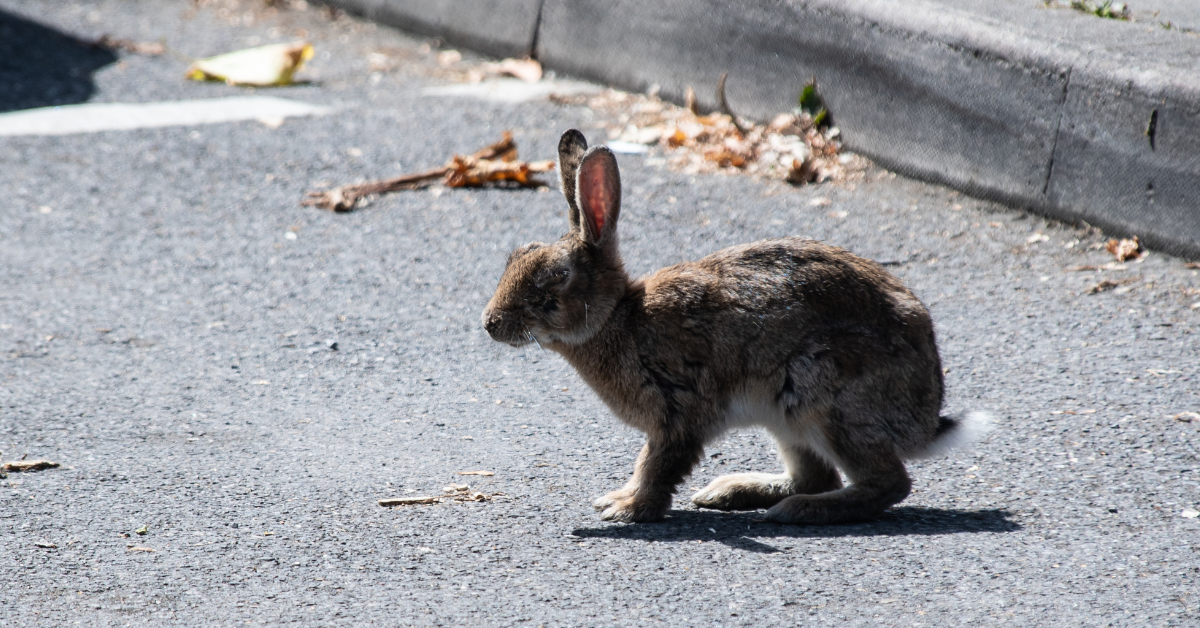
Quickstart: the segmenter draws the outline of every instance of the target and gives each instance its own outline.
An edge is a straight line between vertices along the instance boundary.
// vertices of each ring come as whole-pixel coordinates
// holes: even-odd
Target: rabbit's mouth
[[[508,315],[500,311],[489,309],[484,312],[483,321],[484,326],[489,335],[493,340],[505,343],[515,347],[521,347],[538,341],[527,326]]]

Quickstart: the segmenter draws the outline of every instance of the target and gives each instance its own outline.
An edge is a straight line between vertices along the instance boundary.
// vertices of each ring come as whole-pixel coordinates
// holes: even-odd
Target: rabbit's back
[[[705,337],[710,350],[722,345],[771,354],[794,351],[797,346],[828,342],[832,337],[859,336],[887,343],[920,344],[932,341],[932,324],[926,309],[902,283],[879,265],[835,247],[799,238],[781,238],[727,248],[701,259],[662,269],[643,280],[642,311],[649,331],[678,330],[684,334]]]

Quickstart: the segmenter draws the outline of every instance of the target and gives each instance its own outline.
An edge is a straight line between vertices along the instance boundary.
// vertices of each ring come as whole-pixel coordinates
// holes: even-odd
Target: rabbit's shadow
[[[781,525],[762,521],[762,512],[718,513],[710,511],[672,510],[665,521],[653,524],[611,525],[600,527],[575,529],[571,535],[585,539],[617,539],[662,542],[686,542],[691,541],[718,542],[733,548],[758,553],[777,553],[785,550],[752,538],[800,539],[890,536],[926,536],[986,532],[1013,532],[1022,528],[1007,510],[993,509],[966,511],[919,507],[897,507],[887,511],[877,520],[869,523],[820,526]]]

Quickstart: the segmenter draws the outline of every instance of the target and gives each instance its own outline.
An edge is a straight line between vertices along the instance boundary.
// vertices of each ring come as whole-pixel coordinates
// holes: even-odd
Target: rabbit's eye
[[[543,276],[541,280],[537,283],[541,286],[554,285],[560,283],[569,278],[571,273],[569,269],[563,268],[552,271]]]

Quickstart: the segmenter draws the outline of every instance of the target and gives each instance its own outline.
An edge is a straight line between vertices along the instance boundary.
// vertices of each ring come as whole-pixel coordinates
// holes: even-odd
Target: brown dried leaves
[[[1136,259],[1142,255],[1141,248],[1138,237],[1136,235],[1131,239],[1109,239],[1105,245],[1105,249],[1114,256],[1117,262],[1123,262],[1130,259]]]
[[[866,163],[864,159],[840,155],[839,131],[835,128],[820,129],[808,113],[781,114],[768,124],[761,125],[724,113],[698,114],[693,107],[679,107],[654,97],[607,90],[596,95],[551,95],[551,101],[562,105],[584,105],[603,116],[610,140],[643,145],[656,145],[663,149],[671,166],[689,173],[739,171],[780,179],[799,184],[843,179],[852,172],[862,171]]]
[[[526,187],[536,187],[544,184],[532,175],[552,171],[556,165],[553,160],[525,162],[519,160],[516,144],[510,131],[505,131],[501,140],[484,148],[469,156],[456,155],[443,167],[416,174],[404,175],[390,179],[341,186],[332,190],[307,192],[307,198],[301,204],[338,212],[352,211],[361,199],[370,195],[431,186],[440,179],[446,187],[480,187],[497,183],[506,183]]]

